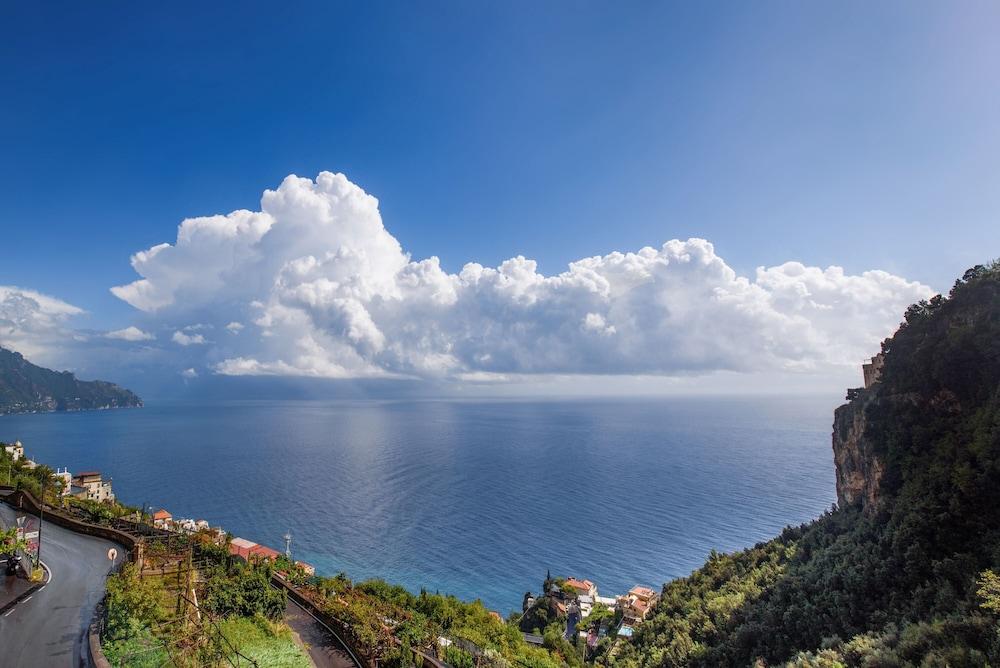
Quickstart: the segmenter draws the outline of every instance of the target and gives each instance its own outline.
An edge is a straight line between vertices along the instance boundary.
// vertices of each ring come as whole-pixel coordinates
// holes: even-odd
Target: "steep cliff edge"
[[[844,506],[860,503],[866,511],[871,512],[877,509],[880,498],[879,491],[884,468],[883,462],[875,452],[871,440],[864,437],[867,425],[866,410],[874,399],[876,392],[863,390],[859,396],[835,410],[833,429],[833,446],[837,497],[839,505]]]

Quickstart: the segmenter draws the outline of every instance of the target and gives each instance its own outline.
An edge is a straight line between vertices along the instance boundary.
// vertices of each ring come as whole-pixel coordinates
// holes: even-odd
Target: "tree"
[[[988,610],[996,614],[1000,614],[1000,577],[993,570],[985,570],[980,576],[977,583],[978,585],[977,594],[982,601],[980,605],[983,609]]]
[[[27,547],[26,541],[17,537],[17,527],[11,527],[10,529],[0,530],[0,554],[13,554],[19,551],[24,551]]]

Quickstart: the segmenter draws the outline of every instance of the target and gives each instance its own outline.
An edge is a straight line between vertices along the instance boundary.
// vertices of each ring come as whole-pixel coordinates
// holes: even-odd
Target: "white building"
[[[53,475],[54,479],[61,481],[62,485],[62,490],[61,495],[64,496],[70,494],[72,486],[73,477],[66,467],[65,469],[58,469]]]
[[[4,445],[4,450],[13,457],[12,459],[15,463],[24,457],[24,448],[20,441],[16,441],[12,444]]]

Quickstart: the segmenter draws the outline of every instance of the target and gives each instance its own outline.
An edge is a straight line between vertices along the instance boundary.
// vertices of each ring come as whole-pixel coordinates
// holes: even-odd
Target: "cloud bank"
[[[660,246],[579,259],[558,275],[542,275],[534,261],[518,255],[492,268],[469,262],[455,275],[442,270],[437,256],[414,261],[383,225],[376,200],[341,174],[321,172],[315,180],[291,176],[262,196],[260,210],[184,219],[174,240],[134,254],[131,262],[140,279],[112,289],[113,294],[143,312],[150,325],[174,330],[172,341],[186,348],[184,368],[193,369],[189,353],[197,349],[202,367],[224,375],[281,375],[335,378],[410,377],[486,381],[533,374],[612,374],[683,375],[722,371],[814,370],[836,365],[854,365],[877,350],[878,342],[894,330],[906,306],[934,293],[928,287],[879,270],[848,276],[840,267],[817,268],[794,262],[757,270],[753,277],[738,276],[704,239],[671,240]],[[216,332],[210,341],[191,326]]]
[[[69,327],[69,322],[72,317],[83,314],[83,310],[59,299],[32,290],[9,286],[0,286],[0,346],[20,352],[26,356],[42,355],[52,346],[64,341],[83,338],[82,334],[73,332]]]

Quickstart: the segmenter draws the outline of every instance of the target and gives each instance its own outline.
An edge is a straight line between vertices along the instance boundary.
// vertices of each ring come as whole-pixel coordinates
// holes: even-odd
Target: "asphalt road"
[[[306,646],[311,659],[318,668],[356,668],[356,664],[333,634],[298,605],[289,599],[286,606],[284,620],[299,636]]]
[[[0,618],[0,668],[45,667],[79,667],[88,665],[84,636],[96,606],[104,593],[105,577],[111,566],[106,554],[109,548],[116,547],[121,560],[124,549],[108,541],[75,533],[45,522],[42,531],[41,560],[49,567],[51,578],[48,584]],[[7,526],[14,521],[15,511],[5,504],[0,504],[0,517]]]

